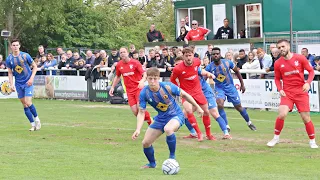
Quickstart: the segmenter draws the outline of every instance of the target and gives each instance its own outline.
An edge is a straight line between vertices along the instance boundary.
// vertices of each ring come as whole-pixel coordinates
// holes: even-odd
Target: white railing
[[[264,74],[268,74],[272,75],[275,73],[273,72],[266,72],[265,70],[255,69],[241,69],[240,72],[242,74],[246,74],[246,75],[248,79],[250,75],[255,74],[259,74],[257,75]],[[64,67],[60,69],[52,67],[44,69],[44,71],[48,71],[50,72],[49,75],[52,75],[52,71],[70,71],[77,72],[77,76],[79,76],[81,71],[88,71],[85,69],[81,69],[77,70],[73,68],[68,68]],[[99,71],[103,71],[108,72],[106,75],[111,71],[111,68],[109,67],[103,67],[99,69],[101,70]],[[159,68],[160,72],[165,72],[166,70],[167,69],[161,68]],[[0,72],[8,72],[8,70],[6,69],[0,69]],[[320,73],[319,71],[315,71],[315,75],[320,75]],[[305,71],[304,74],[307,75],[308,73],[309,72]],[[40,71],[43,69],[39,68],[38,67],[38,71]],[[233,70],[232,73],[234,73]]]

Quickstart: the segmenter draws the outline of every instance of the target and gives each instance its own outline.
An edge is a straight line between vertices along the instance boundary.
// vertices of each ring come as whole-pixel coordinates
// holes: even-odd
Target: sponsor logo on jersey
[[[295,66],[299,66],[299,62],[297,61],[294,62]]]
[[[284,75],[286,76],[294,74],[299,74],[299,70],[292,70],[294,71],[285,72]]]
[[[125,76],[129,76],[134,75],[134,72],[126,72],[128,73],[124,73],[121,75]]]
[[[195,75],[191,76],[187,78],[184,79],[188,80],[194,80],[197,76],[198,75]]]
[[[133,70],[133,65],[132,64],[129,65],[131,70],[132,68]]]

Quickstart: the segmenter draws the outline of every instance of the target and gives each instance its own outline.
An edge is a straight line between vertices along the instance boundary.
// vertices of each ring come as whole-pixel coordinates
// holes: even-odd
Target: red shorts
[[[206,98],[202,92],[201,93],[197,93],[197,94],[191,96],[194,98],[198,105],[203,105],[207,104],[207,102]],[[184,98],[180,98],[182,99],[182,105],[186,100]]]
[[[127,94],[128,98],[128,103],[130,107],[135,105],[139,103],[139,98],[141,89],[136,90],[135,92],[131,92],[129,95],[129,93]]]
[[[285,97],[281,97],[280,104],[281,105],[287,105],[289,107],[290,111],[293,109],[293,105],[295,104],[298,110],[298,112],[310,112],[309,95],[308,93],[303,93],[296,95],[298,94],[292,94],[286,93],[286,95]]]

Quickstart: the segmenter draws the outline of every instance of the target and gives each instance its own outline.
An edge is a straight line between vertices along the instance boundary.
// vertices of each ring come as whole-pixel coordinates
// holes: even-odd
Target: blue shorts
[[[19,99],[26,97],[32,97],[33,95],[33,91],[34,87],[33,85],[29,86],[26,84],[24,85],[16,85],[16,89],[18,96]]]
[[[174,116],[170,118],[169,118],[165,121],[161,120],[159,121],[157,117],[158,116],[154,117],[154,121],[149,127],[153,129],[162,130],[160,131],[164,132],[164,128],[167,123],[171,120],[177,120],[180,124],[180,128],[184,123],[185,125],[185,119],[184,115],[178,115],[180,116],[176,115],[178,116]]]
[[[205,94],[208,104],[208,108],[209,110],[213,108],[217,107],[216,98],[213,96],[206,96]]]
[[[239,96],[238,92],[235,87],[231,89],[227,91],[226,91],[220,88],[216,88],[215,91],[216,89],[216,99],[222,99],[226,100],[227,97],[228,102],[231,102],[234,106],[237,105],[241,104],[240,96]]]

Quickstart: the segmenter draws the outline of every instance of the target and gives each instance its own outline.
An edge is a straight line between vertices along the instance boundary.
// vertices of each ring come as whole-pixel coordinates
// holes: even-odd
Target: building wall
[[[230,22],[230,26],[233,27],[233,16],[232,7],[238,5],[243,4],[258,3],[262,3],[263,23],[263,32],[272,32],[289,31],[290,26],[290,0],[186,0],[184,1],[177,1],[175,4],[175,9],[184,8],[198,7],[203,6],[206,8],[206,20],[207,28],[213,30],[213,26],[212,7],[213,4],[226,4],[226,15]],[[316,8],[320,7],[320,0],[293,0],[293,31],[320,30],[320,25],[319,21],[317,17],[317,10]],[[208,38],[209,39],[213,39],[213,34],[212,32]]]

